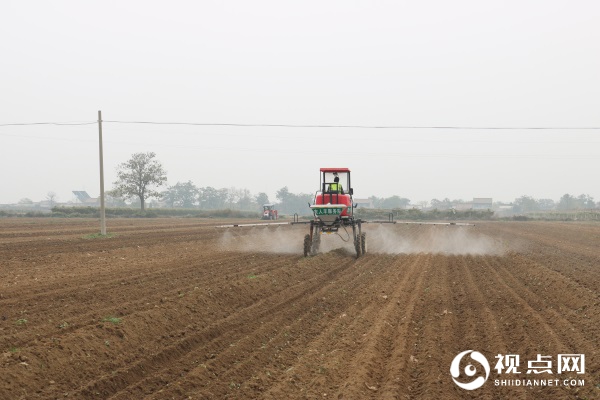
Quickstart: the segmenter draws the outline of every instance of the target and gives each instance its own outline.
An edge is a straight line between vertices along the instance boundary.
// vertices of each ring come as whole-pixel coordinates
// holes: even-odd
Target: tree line
[[[577,197],[569,194],[565,194],[556,202],[551,199],[536,199],[530,196],[525,195],[515,199],[513,206],[513,211],[517,213],[523,213],[543,211],[551,211],[556,210],[560,211],[573,210],[579,210],[592,209],[600,207],[600,203],[597,204],[594,200],[594,198],[586,194],[582,194]]]
[[[153,152],[132,154],[131,159],[117,167],[117,180],[113,183],[114,188],[107,192],[107,203],[111,206],[125,206],[128,202],[139,205],[142,211],[146,209],[146,204],[149,199],[154,199],[171,208],[196,208],[208,210],[223,209],[246,210],[259,210],[262,205],[270,203],[268,195],[262,191],[255,196],[247,189],[230,188],[198,187],[191,180],[186,182],[178,182],[171,186],[166,187],[167,177],[165,171]],[[280,212],[287,214],[306,214],[309,210],[306,205],[313,199],[311,194],[292,194],[286,186],[277,192],[277,198],[280,203]],[[164,190],[160,191],[158,189],[165,186]]]

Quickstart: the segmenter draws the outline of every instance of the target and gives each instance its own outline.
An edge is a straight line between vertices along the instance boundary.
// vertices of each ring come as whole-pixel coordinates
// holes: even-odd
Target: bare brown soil
[[[407,225],[368,227],[370,253],[357,260],[338,237],[324,237],[324,253],[308,258],[301,257],[301,243],[306,227],[216,229],[214,221],[189,219],[109,220],[110,238],[83,238],[99,229],[96,220],[0,219],[0,399],[465,399],[600,399],[600,225],[576,223],[484,223],[468,229]],[[489,380],[479,389],[467,392],[454,384],[449,371],[453,357],[464,350],[477,350],[486,356],[492,368]],[[585,386],[533,387],[496,387],[493,379],[499,379],[585,379]],[[585,374],[555,372],[558,353],[585,353]],[[499,376],[494,369],[497,354],[520,354],[520,376]],[[553,357],[553,375],[525,375],[528,360],[535,360],[538,354]]]

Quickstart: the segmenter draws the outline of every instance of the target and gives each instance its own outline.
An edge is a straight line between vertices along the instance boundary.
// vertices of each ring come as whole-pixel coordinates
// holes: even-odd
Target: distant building
[[[472,205],[472,209],[475,210],[491,210],[493,205],[493,199],[491,198],[473,198]]]
[[[94,206],[98,205],[98,198],[91,198],[87,192],[85,191],[72,191],[72,192],[76,197],[79,203],[83,205],[90,206]]]
[[[373,200],[371,199],[360,199],[356,198],[358,199],[354,199],[354,204],[355,204],[360,208],[374,208]]]

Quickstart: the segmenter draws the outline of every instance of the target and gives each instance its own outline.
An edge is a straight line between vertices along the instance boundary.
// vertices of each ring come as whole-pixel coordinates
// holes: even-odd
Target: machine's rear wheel
[[[361,233],[360,237],[361,247],[361,251],[363,255],[367,253],[367,244],[366,233]]]
[[[304,256],[306,257],[311,253],[311,249],[312,245],[310,236],[308,233],[304,238]]]

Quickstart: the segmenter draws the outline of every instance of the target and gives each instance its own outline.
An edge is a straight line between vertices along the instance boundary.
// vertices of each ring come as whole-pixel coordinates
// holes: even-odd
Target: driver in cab
[[[339,182],[339,177],[337,176],[335,176],[334,181],[334,183],[330,183],[329,186],[329,190],[330,192],[339,193],[343,194],[344,192],[342,186]]]

